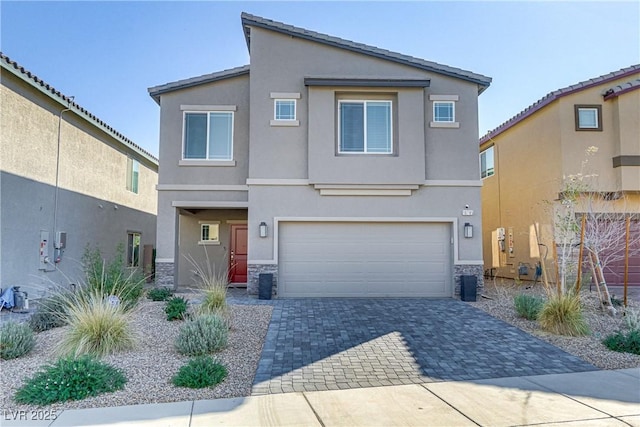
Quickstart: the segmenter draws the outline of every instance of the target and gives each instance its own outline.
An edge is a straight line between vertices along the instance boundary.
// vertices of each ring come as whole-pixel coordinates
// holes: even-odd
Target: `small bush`
[[[112,260],[108,262],[103,258],[99,248],[86,247],[82,259],[86,277],[86,286],[82,287],[79,292],[93,293],[98,292],[105,296],[115,295],[121,300],[124,308],[128,310],[134,307],[138,302],[144,292],[144,277],[136,270],[126,270],[124,262],[124,245],[121,244],[116,247],[116,254]]]
[[[67,302],[69,298],[68,292],[58,291],[56,293],[48,297],[39,300],[36,311],[31,316],[28,323],[35,332],[41,332],[66,325],[67,321]]]
[[[75,305],[69,307],[68,320],[69,329],[57,346],[57,352],[62,355],[76,355],[87,354],[95,356],[100,356],[130,349],[134,347],[136,338],[129,324],[131,313],[124,310],[123,305],[113,305],[101,293],[95,292],[77,300]]]
[[[226,347],[228,339],[228,324],[221,316],[215,315],[199,315],[194,319],[186,323],[181,329],[175,343],[175,348],[179,353],[190,356],[196,356],[208,354],[221,350]]]
[[[189,361],[187,365],[182,366],[176,375],[172,379],[173,384],[179,387],[198,388],[210,387],[218,384],[226,378],[227,374],[227,369],[215,359],[209,356],[199,356]]]
[[[173,292],[167,288],[162,287],[158,288],[152,288],[147,291],[147,296],[150,300],[155,301],[165,301],[169,299],[169,298],[173,296]]]
[[[544,300],[540,297],[524,294],[520,294],[514,297],[514,303],[517,314],[521,317],[530,320],[536,320],[544,304]]]
[[[627,308],[624,313],[625,323],[628,329],[632,331],[636,330],[640,330],[640,310],[636,310],[631,308]]]
[[[560,296],[553,296],[545,303],[538,317],[538,320],[543,330],[559,335],[576,336],[581,336],[589,334],[589,328],[584,318],[578,297],[574,295],[569,294]]]
[[[187,307],[188,300],[187,300],[182,297],[174,297],[169,299],[165,308],[165,312],[167,316],[167,320],[171,321],[176,320],[181,320],[186,317]]]
[[[122,389],[127,380],[123,372],[109,365],[100,362],[87,355],[76,359],[72,358],[59,359],[55,364],[45,366],[23,385],[17,392],[15,396],[15,402],[36,405],[44,405],[71,400],[79,400],[107,392],[111,392]]]
[[[33,332],[27,324],[12,322],[8,322],[0,325],[0,358],[5,360],[12,359],[25,355],[31,351],[35,345],[35,340]]]
[[[632,353],[635,354],[640,355],[640,330],[635,329],[626,334],[621,332],[611,335],[610,335],[603,340],[604,345],[611,350],[618,352]]]

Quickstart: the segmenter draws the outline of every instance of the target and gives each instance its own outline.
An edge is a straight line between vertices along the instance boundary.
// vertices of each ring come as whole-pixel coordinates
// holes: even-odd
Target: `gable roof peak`
[[[482,93],[490,85],[492,78],[461,69],[437,63],[368,45],[317,32],[299,27],[250,14],[242,11],[241,18],[247,47],[250,48],[251,36],[250,28],[253,26],[312,41],[395,62],[428,71],[457,78],[474,83],[478,85],[478,93]]]

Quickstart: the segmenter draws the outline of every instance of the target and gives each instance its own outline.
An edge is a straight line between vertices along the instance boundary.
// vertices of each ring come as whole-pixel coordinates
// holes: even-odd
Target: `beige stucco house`
[[[41,297],[50,286],[77,283],[81,278],[80,261],[87,245],[96,246],[110,258],[119,244],[125,245],[128,266],[141,269],[144,257],[143,248],[155,245],[156,221],[156,192],[158,164],[157,159],[47,83],[4,54],[0,53],[0,123],[1,217],[0,288],[19,286],[33,298]]]
[[[482,180],[483,248],[486,273],[504,277],[534,278],[536,264],[546,256],[549,268],[553,273],[553,244],[558,232],[554,232],[554,209],[561,201],[563,184],[571,177],[579,177],[588,193],[580,194],[581,203],[576,212],[580,217],[583,212],[607,212],[622,217],[632,215],[631,233],[640,233],[638,218],[640,211],[640,65],[635,65],[552,92],[480,139],[480,156]],[[605,272],[608,284],[619,285],[623,283],[624,263],[620,260],[609,265]],[[630,259],[630,284],[640,285],[640,254]]]
[[[453,297],[461,274],[476,275],[482,285],[480,179],[477,165],[478,95],[489,86],[491,79],[485,76],[243,13],[242,28],[250,54],[249,65],[153,87],[148,90],[161,108],[158,201],[157,279],[164,285],[189,286],[195,278],[187,256],[203,262],[205,250],[220,272],[228,270],[231,282],[248,286],[249,293],[256,293],[259,273],[273,273],[277,296],[406,296]],[[464,224],[476,234],[464,237]]]

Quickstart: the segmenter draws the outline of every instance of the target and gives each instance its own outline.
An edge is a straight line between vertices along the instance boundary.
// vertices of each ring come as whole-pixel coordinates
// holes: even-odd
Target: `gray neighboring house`
[[[492,81],[485,76],[243,13],[240,18],[250,56],[249,65],[149,88],[150,95],[160,106],[160,168],[158,189],[157,282],[167,285],[188,286],[195,277],[189,257],[203,263],[206,254],[220,272],[229,271],[230,282],[247,286],[250,294],[257,293],[259,273],[274,273],[274,294],[283,297],[451,297],[458,293],[461,274],[475,275],[482,285],[481,207],[478,150],[478,97]],[[465,223],[472,236],[465,237]]]
[[[82,283],[81,259],[87,245],[98,247],[106,257],[112,257],[118,244],[124,245],[127,265],[132,269],[149,268],[149,263],[143,266],[143,259],[152,259],[152,249],[156,239],[157,184],[158,160],[153,156],[66,96],[10,58],[0,53],[0,220],[0,288],[19,286],[33,299],[41,298],[54,286]]]

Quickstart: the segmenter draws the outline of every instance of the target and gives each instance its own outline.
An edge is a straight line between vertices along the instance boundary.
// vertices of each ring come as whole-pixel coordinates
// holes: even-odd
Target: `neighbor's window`
[[[139,168],[139,162],[131,158],[127,158],[127,178],[126,189],[134,193],[138,193]]]
[[[377,101],[339,100],[339,153],[359,153],[392,154],[392,101]]]
[[[480,162],[481,178],[485,178],[494,175],[494,146],[488,148],[480,153]]]
[[[275,112],[274,113],[274,120],[296,120],[296,99],[276,99],[274,103]]]
[[[141,234],[136,232],[129,232],[127,239],[127,267],[138,267],[140,259],[140,248]]]
[[[185,112],[184,117],[184,138],[183,159],[229,160],[233,159],[233,120],[234,116],[233,112],[225,112]]]
[[[219,223],[215,222],[210,222],[208,223],[201,223],[200,225],[201,231],[199,244],[219,244]]]
[[[583,130],[600,131],[602,130],[601,107],[600,105],[575,105],[575,125],[577,131]]]
[[[455,106],[454,102],[450,101],[439,101],[433,103],[433,122],[442,122],[451,123],[455,122]]]

